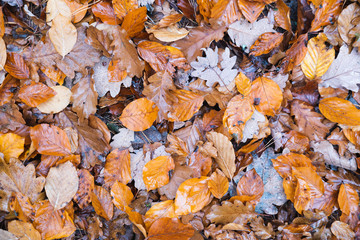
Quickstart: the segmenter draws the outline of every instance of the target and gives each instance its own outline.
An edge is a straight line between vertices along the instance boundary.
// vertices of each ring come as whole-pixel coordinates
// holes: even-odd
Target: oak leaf
[[[35,148],[39,153],[49,155],[59,156],[63,156],[67,155],[71,153],[71,148],[69,138],[63,130],[56,126],[45,124],[40,124],[35,126],[30,129],[30,136]]]
[[[156,189],[165,185],[169,183],[169,171],[174,170],[175,166],[174,160],[169,156],[160,156],[145,164],[143,171],[143,179],[146,187],[148,191]]]
[[[216,160],[217,163],[226,176],[230,179],[232,179],[234,175],[236,169],[235,162],[235,153],[232,144],[226,136],[220,133],[214,132],[210,132],[206,135],[208,140],[212,142],[217,150],[218,154]]]
[[[67,162],[59,165],[55,167],[51,168],[47,176],[45,186],[45,191],[48,198],[50,202],[56,211],[57,210],[63,208],[70,202],[75,195],[78,190],[79,184],[79,180],[76,169],[71,162]]]
[[[112,199],[108,191],[104,188],[100,186],[95,185],[95,186],[91,195],[92,206],[94,207],[96,213],[107,220],[111,220],[113,216],[113,206]]]
[[[129,129],[135,131],[143,131],[151,127],[154,121],[156,120],[159,109],[153,102],[145,98],[141,98],[132,102],[126,106],[119,118],[123,125]]]
[[[16,134],[12,133],[7,133],[5,134],[0,134],[0,151],[3,155],[4,160],[8,163],[11,157],[12,158],[17,158],[23,153],[24,149],[25,139],[22,137]]]
[[[207,177],[202,177],[196,178],[189,179],[183,182],[179,187],[176,193],[176,197],[174,202],[175,208],[175,213],[177,216],[182,215],[186,215],[190,213],[195,213],[199,211],[208,204],[209,204],[212,198],[211,193],[208,186],[208,182],[209,178]]]
[[[131,202],[133,200],[134,196],[132,193],[130,188],[123,183],[116,181],[111,187],[111,192],[110,192],[113,199],[112,201],[116,207],[123,211],[125,211],[125,206],[128,206]]]
[[[346,8],[342,10],[338,18],[338,30],[339,34],[344,41],[347,45],[351,45],[353,41],[353,39],[347,35],[350,33],[348,32],[357,26],[352,23],[354,19],[358,18],[360,14],[360,9],[357,4],[351,4],[346,7]]]
[[[147,239],[152,240],[164,240],[168,239],[179,240],[188,240],[193,236],[195,231],[193,227],[189,224],[183,224],[179,219],[175,218],[174,218],[162,217],[164,218],[160,218],[154,222],[151,226],[149,230],[148,237]]]
[[[106,158],[106,160],[104,168],[104,186],[112,186],[116,181],[120,181],[121,183],[126,184],[131,180],[130,161],[130,155],[129,150],[125,149],[126,150],[115,149],[114,150],[110,152]]]

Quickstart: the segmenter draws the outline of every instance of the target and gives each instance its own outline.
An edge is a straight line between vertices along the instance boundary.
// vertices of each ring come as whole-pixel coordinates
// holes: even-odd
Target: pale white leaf
[[[249,120],[245,123],[245,127],[243,133],[243,138],[241,142],[245,142],[249,139],[251,139],[256,135],[259,133],[259,128],[258,124],[261,122],[265,122],[265,116],[259,112],[255,110],[253,114]]]
[[[63,57],[66,55],[71,52],[71,51],[75,45],[77,38],[77,32],[76,28],[71,22],[71,18],[64,17],[63,15],[59,15],[54,18],[52,22],[52,26],[49,31],[49,35],[50,39],[54,46],[56,51]]]
[[[49,99],[45,102],[38,105],[37,108],[43,113],[47,113],[47,114],[60,112],[66,108],[69,105],[72,94],[71,90],[70,90],[64,86],[52,86],[54,87],[50,87],[56,92],[56,95]]]
[[[121,128],[120,130],[119,128],[119,133],[115,134],[112,139],[113,140],[110,144],[110,146],[114,149],[118,148],[121,149],[126,148],[130,148],[131,146],[131,141],[134,141],[134,131],[130,130],[126,128]]]

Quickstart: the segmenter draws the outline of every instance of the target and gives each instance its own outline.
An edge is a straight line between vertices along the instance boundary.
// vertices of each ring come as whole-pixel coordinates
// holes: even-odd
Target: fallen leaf
[[[314,32],[322,30],[323,27],[328,25],[334,22],[337,17],[340,13],[342,6],[342,1],[338,0],[331,0],[329,1],[323,1],[323,4],[321,4],[321,7],[317,8],[315,12],[315,17],[313,21],[312,22],[310,32]]]
[[[270,32],[269,33],[265,33],[259,36],[259,37],[255,42],[250,48],[250,55],[259,56],[263,54],[266,54],[270,52],[275,48],[278,47],[283,40],[284,35],[280,33]]]
[[[127,184],[132,178],[131,179],[130,164],[130,155],[129,150],[126,149],[124,150],[115,149],[111,152],[110,152],[106,158],[106,160],[104,168],[104,186],[111,186],[117,181],[122,182],[120,183]]]
[[[149,229],[152,224],[158,219],[166,217],[167,218],[174,218],[176,217],[175,212],[174,201],[172,200],[167,200],[165,201],[164,201],[157,203],[150,208],[144,215],[145,219],[144,223],[145,223],[147,229]]]
[[[146,163],[143,170],[143,180],[148,191],[156,189],[165,185],[169,183],[169,171],[174,170],[175,166],[174,160],[169,156],[160,156]]]
[[[123,19],[130,11],[135,9],[138,8],[137,0],[112,0],[114,10],[116,14],[119,19]]]
[[[0,134],[0,151],[3,155],[3,157],[6,163],[9,163],[10,158],[17,158],[23,153],[24,149],[25,139],[22,137],[16,134],[12,133],[7,133],[5,134]]]
[[[31,80],[30,84],[24,86],[20,89],[18,93],[18,97],[26,104],[31,107],[36,107],[40,104],[47,101],[48,100],[56,95],[56,93],[53,89],[42,83],[37,83]]]
[[[12,192],[12,193],[9,200],[8,207],[9,205],[9,210],[12,211],[16,212],[17,216],[18,219],[24,221],[24,222],[28,222],[32,220],[35,212],[33,204],[30,201],[29,197],[23,195],[22,193],[18,192]]]
[[[236,198],[239,200],[243,202],[243,203],[248,202],[253,203],[251,204],[256,205],[260,200],[264,192],[264,185],[261,178],[254,169],[251,170],[246,172],[246,173],[240,180],[237,185],[236,191],[240,198]]]
[[[28,79],[30,76],[30,72],[28,67],[25,62],[23,58],[20,54],[10,52],[7,56],[6,61],[4,68],[9,74],[18,79]]]
[[[193,236],[195,231],[193,227],[189,224],[185,224],[181,223],[178,219],[174,218],[162,217],[164,218],[160,218],[154,222],[151,226],[149,230],[148,237],[147,239],[152,240],[164,240],[168,239],[181,240],[188,240]]]
[[[45,191],[48,198],[50,202],[54,208],[54,210],[58,210],[65,207],[72,199],[75,195],[78,190],[79,182],[79,178],[78,178],[76,169],[71,162],[67,162],[59,165],[55,167],[51,168],[47,176],[45,186]]]
[[[124,184],[118,181],[116,181],[111,187],[111,192],[110,192],[113,199],[112,201],[116,207],[123,211],[125,211],[125,206],[128,206],[131,202],[133,200],[134,196],[132,193],[130,188]]]
[[[331,226],[331,231],[335,236],[338,239],[354,239],[355,235],[355,233],[350,229],[349,225],[343,222],[338,221],[334,221]]]
[[[6,46],[4,41],[2,37],[0,37],[0,71],[2,71],[3,70],[7,59]]]
[[[208,182],[208,186],[210,191],[216,198],[221,199],[227,192],[229,188],[229,182],[223,172],[222,172],[218,169],[215,170],[217,171],[213,173],[210,177],[210,178]]]
[[[290,8],[285,4],[283,0],[277,0],[276,3],[277,10],[274,17],[275,20],[278,25],[289,32],[292,32],[290,18]]]
[[[56,95],[48,99],[44,102],[40,104],[37,105],[37,107],[41,112],[46,113],[56,113],[60,112],[66,108],[69,105],[72,94],[72,92],[67,88],[63,86],[53,86],[52,89],[56,94]]]
[[[108,191],[104,188],[100,186],[95,185],[95,186],[91,195],[92,206],[94,207],[96,213],[107,220],[111,220],[113,216],[113,206],[112,199]]]
[[[76,43],[77,39],[77,32],[76,28],[71,22],[71,18],[69,18],[59,14],[59,15],[55,17],[52,21],[52,25],[49,31],[49,37],[55,48],[58,53],[63,57],[69,53],[74,47]]]
[[[41,236],[39,232],[35,229],[33,225],[30,223],[14,220],[15,221],[10,221],[8,224],[8,228],[9,232],[13,233],[17,238],[22,240],[22,239],[41,240]]]
[[[239,0],[238,0],[238,4],[241,11],[245,18],[251,23],[255,22],[256,20],[263,10],[265,6],[265,3],[258,1]]]
[[[356,190],[351,187],[351,185],[347,184],[342,184],[340,187],[338,198],[337,197],[340,209],[344,214],[349,215],[358,211],[359,207],[359,196]]]
[[[129,220],[142,232],[145,237],[147,236],[147,233],[145,229],[145,225],[141,214],[135,211],[132,211],[131,207],[125,206],[125,211],[128,215],[129,216]]]
[[[79,207],[83,209],[84,207],[88,206],[91,201],[91,193],[93,192],[94,186],[94,178],[88,170],[84,169],[80,169],[79,171],[78,169],[79,185],[78,190],[76,194],[73,199],[79,206]]]
[[[91,7],[91,9],[93,13],[95,16],[100,18],[102,22],[112,25],[117,25],[121,23],[121,21],[120,19],[116,17],[115,12],[113,7],[112,7],[110,2],[99,2]]]
[[[125,31],[127,34],[127,36],[131,38],[134,37],[141,32],[144,28],[144,24],[147,18],[147,8],[145,7],[141,7],[130,11],[124,18],[123,22],[121,26]]]

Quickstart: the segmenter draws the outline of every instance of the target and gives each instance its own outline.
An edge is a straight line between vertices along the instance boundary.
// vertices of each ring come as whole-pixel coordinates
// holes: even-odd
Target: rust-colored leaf
[[[145,98],[141,98],[134,101],[127,105],[119,119],[120,119],[124,126],[131,130],[136,131],[143,131],[151,127],[154,121],[156,120],[159,109],[153,102]]]
[[[217,170],[211,175],[209,180],[208,182],[208,186],[210,191],[216,198],[220,199],[227,193],[229,186],[229,182],[227,178],[224,174],[224,173],[219,170],[219,169],[215,169]]]
[[[129,216],[129,220],[142,232],[145,237],[147,236],[147,232],[146,231],[144,222],[141,214],[135,211],[132,211],[131,207],[125,206],[125,211],[128,215]]]
[[[145,214],[145,222],[144,220],[147,229],[151,228],[150,227],[157,219],[166,217],[169,218],[174,218],[176,217],[175,212],[174,201],[172,200],[168,200],[164,201],[157,203],[150,208]]]
[[[312,23],[311,27],[310,32],[316,32],[322,30],[322,28],[328,25],[334,23],[341,11],[342,5],[342,0],[328,0],[326,1],[322,1],[321,7],[318,7],[315,13],[315,17]]]
[[[71,153],[71,147],[70,142],[68,137],[64,131],[58,127],[52,125],[44,124],[40,124],[35,126],[30,129],[30,136],[35,148],[39,153],[48,155],[59,156],[63,156],[67,155]]]
[[[111,197],[108,191],[104,188],[100,186],[95,185],[95,186],[91,195],[92,206],[94,207],[96,213],[107,220],[111,220],[113,216],[113,205]]]
[[[274,17],[277,24],[281,27],[289,32],[292,32],[290,18],[290,8],[285,4],[283,0],[277,0],[276,3],[277,10]]]
[[[263,10],[265,6],[266,5],[262,2],[245,0],[238,0],[239,9],[240,8],[242,13],[247,20],[252,23],[255,22]]]
[[[15,211],[17,215],[17,218],[23,221],[28,222],[33,219],[35,212],[34,207],[28,197],[19,192],[13,192],[11,195],[9,203],[9,208],[11,211]]]
[[[128,37],[132,38],[133,37],[134,37],[141,32],[144,28],[144,24],[147,18],[147,9],[145,6],[130,11],[124,18],[124,20],[121,26],[126,32]]]
[[[301,62],[304,58],[307,52],[307,48],[306,46],[308,38],[307,34],[303,34],[298,37],[296,42],[286,51],[286,55],[284,59],[282,60],[283,68],[284,72],[288,72],[292,70],[297,65],[301,63]]]
[[[138,1],[136,0],[112,0],[113,5],[115,13],[119,19],[123,19],[130,11],[135,9],[138,8]]]
[[[359,196],[356,190],[350,185],[345,183],[340,186],[339,194],[338,197],[338,201],[340,209],[344,214],[349,215],[358,211],[359,209]]]
[[[18,239],[24,239],[37,240],[41,240],[41,236],[40,234],[34,227],[31,223],[20,221],[15,220],[10,222],[9,221],[8,228],[9,232],[13,233]]]
[[[161,218],[160,218],[154,222],[151,226],[149,230],[148,238],[146,239],[153,240],[165,240],[169,239],[176,240],[188,240],[193,236],[195,231],[193,227],[189,224],[184,224],[180,222],[181,221],[176,218],[171,218],[165,217]]]
[[[169,171],[174,170],[175,166],[174,160],[169,156],[160,156],[146,163],[143,169],[143,180],[148,191],[156,189],[165,185],[169,183]]]
[[[116,149],[111,152],[110,152],[106,158],[106,160],[104,170],[104,179],[105,183],[104,186],[112,186],[116,181],[120,181],[121,183],[126,184],[131,180],[130,161],[130,154],[128,149],[123,150],[117,149]]]
[[[24,60],[22,56],[19,54],[11,52],[9,52],[7,56],[7,58],[6,63],[4,67],[7,72],[14,77],[20,79],[27,79],[30,77],[30,73],[29,69]]]
[[[38,82],[31,81],[30,83],[26,85],[21,88],[18,94],[18,97],[26,104],[31,107],[36,107],[40,104],[46,101],[52,97],[55,96],[56,92],[53,89],[42,83]]]
[[[115,14],[114,9],[109,2],[105,1],[102,1],[92,6],[91,9],[94,15],[102,20],[102,22],[112,25],[117,25],[121,23],[121,21]]]
[[[173,100],[172,107],[171,105],[170,111],[168,114],[170,122],[171,121],[184,121],[188,120],[193,117],[194,114],[199,111],[201,106],[202,106],[204,99],[203,95],[199,94],[186,90],[175,90],[170,92],[171,95],[172,93]]]
[[[175,203],[174,201],[175,207],[175,213],[177,216],[182,215],[186,215],[190,213],[195,213],[199,211],[208,204],[211,200],[211,193],[208,187],[208,183],[209,177],[201,177],[199,178],[195,178],[189,179],[183,182],[179,187],[176,194]]]
[[[133,199],[134,197],[134,195],[132,193],[130,188],[124,184],[118,181],[116,181],[111,187],[111,195],[113,199],[112,201],[116,207],[123,211],[125,211],[125,207],[129,205]]]
[[[264,192],[264,186],[263,182],[261,178],[254,169],[251,170],[246,172],[246,173],[240,180],[237,185],[236,191],[240,198],[236,198],[239,200],[245,203],[245,202],[249,202],[254,205],[256,205],[260,200]]]
[[[94,186],[94,178],[91,174],[87,169],[80,169],[79,171],[78,169],[79,185],[78,190],[75,196],[74,195],[74,200],[79,206],[81,208],[88,206],[91,201],[91,193],[93,192]]]
[[[250,54],[255,56],[259,56],[263,54],[267,54],[268,53],[275,48],[278,47],[283,40],[284,36],[280,33],[269,32],[261,35],[260,36],[256,41],[250,48],[251,53]]]

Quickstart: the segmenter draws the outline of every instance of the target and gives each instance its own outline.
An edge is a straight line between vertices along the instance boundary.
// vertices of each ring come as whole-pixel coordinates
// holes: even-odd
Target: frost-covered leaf
[[[273,24],[269,22],[268,18],[264,18],[254,23],[249,23],[247,20],[243,19],[238,21],[234,23],[229,26],[228,33],[232,41],[239,47],[243,47],[244,50],[248,52],[251,45],[253,45],[260,35],[266,32],[275,32],[273,29]]]
[[[333,61],[328,70],[322,77],[322,83],[319,85],[323,87],[342,88],[342,87],[355,92],[358,92],[359,88],[356,84],[360,84],[360,55],[354,48],[349,55],[349,48],[345,45],[340,48],[340,51],[336,59]]]
[[[93,78],[95,82],[95,89],[99,95],[99,97],[103,97],[109,90],[111,97],[114,97],[120,92],[122,84],[125,87],[130,87],[131,83],[131,79],[130,77],[126,77],[125,79],[120,82],[110,82],[108,78],[108,68],[110,61],[111,60],[105,57],[101,57],[101,61],[94,65],[94,71]]]
[[[248,166],[248,170],[255,168],[256,171],[261,178],[264,184],[264,192],[259,202],[256,206],[255,211],[259,213],[264,213],[273,215],[277,214],[278,210],[276,206],[279,206],[283,204],[287,201],[283,186],[283,181],[280,175],[276,171],[273,166],[271,159],[275,159],[277,156],[272,148],[268,148],[260,157],[254,155],[253,163]]]
[[[210,48],[203,49],[207,57],[198,57],[197,61],[191,62],[190,66],[191,65],[195,70],[190,74],[194,77],[198,77],[206,81],[206,86],[212,87],[215,83],[219,83],[221,87],[222,86],[226,86],[232,82],[236,76],[238,72],[236,69],[232,69],[236,62],[236,56],[230,57],[230,51],[227,47],[219,59],[218,48],[216,47],[214,51]]]
[[[242,142],[246,142],[247,140],[252,138],[259,133],[259,125],[257,125],[261,122],[265,122],[266,119],[264,115],[259,112],[255,110],[251,117],[245,124],[245,129],[244,127]]]

